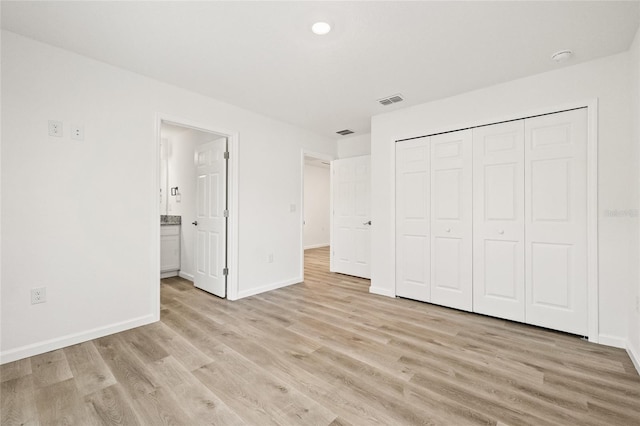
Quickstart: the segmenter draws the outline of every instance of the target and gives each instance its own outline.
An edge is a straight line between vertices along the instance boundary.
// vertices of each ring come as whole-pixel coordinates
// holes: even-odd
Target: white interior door
[[[587,130],[587,112],[585,108],[533,118],[525,120],[525,198],[528,202],[525,213],[526,303],[526,322],[537,325],[582,335],[588,335],[587,312],[587,230],[586,213],[587,209],[586,188]]]
[[[362,156],[331,161],[332,198],[332,221],[330,271],[370,279],[370,229],[371,225],[370,210],[370,156]]]
[[[430,237],[429,233],[430,221],[430,205],[429,136],[418,139],[396,143],[396,295],[426,302],[430,302]]]
[[[473,235],[473,308],[474,312],[490,315],[521,322],[525,322],[524,240],[524,120],[480,127],[473,129],[473,206],[474,212]]]
[[[471,147],[472,134],[470,129],[431,136],[430,150],[431,188],[431,263],[431,302],[437,304],[469,311],[472,311],[472,156]]]
[[[225,155],[227,143],[225,138],[217,140],[197,147],[195,158],[197,170],[196,201],[196,251],[194,285],[199,288],[220,297],[226,297],[226,214],[226,162]]]

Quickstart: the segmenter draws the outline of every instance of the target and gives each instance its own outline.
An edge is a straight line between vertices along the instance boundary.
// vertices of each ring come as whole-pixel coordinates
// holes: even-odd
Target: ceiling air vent
[[[347,129],[339,131],[335,132],[343,136],[351,134],[355,133],[354,132],[354,131]]]
[[[382,105],[386,106],[395,103],[403,101],[404,99],[401,94],[397,94],[381,99],[377,101]]]

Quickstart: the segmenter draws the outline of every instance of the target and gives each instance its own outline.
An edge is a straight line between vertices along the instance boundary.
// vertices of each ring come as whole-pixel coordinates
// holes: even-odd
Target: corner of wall
[[[638,372],[640,373],[640,219],[636,213],[636,236],[632,254],[636,259],[635,265],[636,269],[633,273],[633,278],[630,283],[629,288],[629,301],[630,305],[629,314],[628,335],[626,349]],[[630,78],[632,97],[631,121],[632,129],[632,136],[635,140],[636,170],[636,182],[637,188],[640,188],[640,118],[640,74],[640,26],[637,31],[633,42],[630,48],[631,72]],[[640,197],[636,196],[635,205],[636,212],[640,211]]]
[[[389,289],[385,288],[376,287],[370,286],[369,291],[372,294],[374,294],[388,297],[395,298],[396,296],[395,292]]]
[[[360,135],[337,140],[337,149],[338,159],[367,155],[371,155],[371,132],[366,134]]]

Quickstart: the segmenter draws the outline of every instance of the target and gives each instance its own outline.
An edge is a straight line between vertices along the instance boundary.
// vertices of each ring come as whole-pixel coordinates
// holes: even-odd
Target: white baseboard
[[[180,277],[189,281],[194,282],[194,276],[193,274],[189,274],[185,272],[180,271],[178,275]]]
[[[396,294],[392,291],[387,289],[370,286],[369,291],[370,293],[385,296],[395,298]]]
[[[64,336],[0,352],[0,365],[32,356],[37,355],[87,341],[102,337],[119,332],[145,325],[158,321],[157,315],[150,315],[140,317],[114,324]]]
[[[176,271],[162,272],[161,271],[160,277],[161,279],[178,276],[179,275],[177,269]]]
[[[299,277],[293,279],[261,286],[238,292],[238,298],[233,300],[235,300],[243,298],[273,290],[295,284],[303,283],[303,278]]]
[[[304,250],[317,248],[324,247],[328,247],[329,245],[329,243],[322,243],[324,244],[319,244],[309,245],[304,247]]]
[[[598,339],[598,343],[605,345],[624,349],[627,347],[627,343],[626,339],[615,336],[606,335],[600,334]]]
[[[629,343],[626,348],[627,352],[629,355],[639,375],[640,375],[640,352],[635,350]]]

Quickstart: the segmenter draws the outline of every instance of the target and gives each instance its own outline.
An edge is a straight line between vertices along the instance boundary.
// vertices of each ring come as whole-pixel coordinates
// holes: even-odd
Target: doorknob
[[[504,234],[504,230],[500,230],[497,232],[501,235]]]
[[[372,224],[371,220],[368,221],[363,223],[363,225],[370,225]]]
[[[191,223],[194,225],[197,226],[198,224],[197,220]]]
[[[444,230],[448,233],[451,232],[451,228],[447,228]]]

